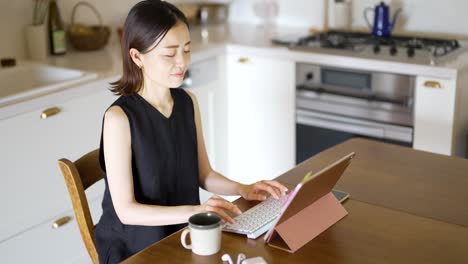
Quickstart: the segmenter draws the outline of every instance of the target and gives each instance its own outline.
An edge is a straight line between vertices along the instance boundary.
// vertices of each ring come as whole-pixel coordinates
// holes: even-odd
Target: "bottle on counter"
[[[55,0],[51,0],[49,4],[49,13],[48,24],[50,53],[53,55],[61,55],[66,53],[66,47],[65,28],[60,16],[60,13],[57,4]]]

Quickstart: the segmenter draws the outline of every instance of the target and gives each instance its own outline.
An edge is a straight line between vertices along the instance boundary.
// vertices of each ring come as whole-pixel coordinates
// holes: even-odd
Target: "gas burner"
[[[327,33],[323,33],[309,36],[299,39],[297,45],[301,46],[312,47],[316,47],[336,49],[353,50],[356,43],[355,39],[349,37],[343,34],[336,34],[333,32],[329,32]]]
[[[369,46],[371,52],[374,56],[378,56],[382,54],[386,54],[392,57],[405,56],[410,59],[414,58],[417,53],[425,51],[426,57],[440,57],[444,56],[460,47],[457,40],[452,40],[429,38],[411,37],[394,35],[390,37],[376,37],[369,33],[338,31],[334,30],[318,34],[307,36],[299,39],[295,45],[301,47],[320,48],[331,49],[348,50],[353,52],[357,52],[363,50],[356,47]],[[381,47],[386,47],[384,52]]]

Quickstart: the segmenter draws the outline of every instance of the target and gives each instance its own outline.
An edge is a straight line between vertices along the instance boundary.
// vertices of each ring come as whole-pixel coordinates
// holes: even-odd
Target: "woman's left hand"
[[[250,185],[241,185],[239,193],[244,199],[249,200],[266,200],[268,192],[272,196],[277,199],[281,198],[281,196],[285,195],[288,189],[280,183],[276,181],[266,180],[262,180]]]

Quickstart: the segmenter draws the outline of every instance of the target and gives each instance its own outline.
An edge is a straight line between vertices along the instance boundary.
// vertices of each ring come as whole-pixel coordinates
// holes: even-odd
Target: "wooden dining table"
[[[299,164],[294,168],[277,177],[277,180],[289,186],[295,186],[309,170],[318,171],[351,152],[357,154],[334,188],[350,193],[350,198],[343,203],[349,214],[294,253],[289,253],[265,244],[262,237],[255,240],[249,239],[242,235],[223,232],[221,249],[217,254],[209,256],[199,256],[183,248],[180,242],[181,231],[175,233],[125,260],[124,264],[169,263],[222,263],[221,256],[226,253],[230,254],[234,260],[239,253],[243,253],[249,258],[261,255],[268,263],[423,263],[468,263],[468,160],[463,158],[447,156],[421,151],[386,143],[359,138],[354,138],[324,151]],[[234,201],[242,210],[246,210],[257,203],[240,199]]]

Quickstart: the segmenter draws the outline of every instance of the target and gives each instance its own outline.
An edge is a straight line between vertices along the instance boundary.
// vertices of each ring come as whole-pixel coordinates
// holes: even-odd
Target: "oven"
[[[364,137],[400,145],[411,147],[413,142],[413,111],[415,78],[411,76],[398,74],[377,72],[316,65],[312,64],[298,63],[296,69],[296,164],[328,148],[354,137]]]

